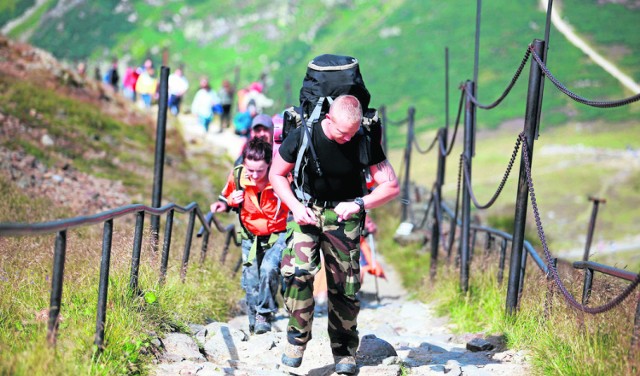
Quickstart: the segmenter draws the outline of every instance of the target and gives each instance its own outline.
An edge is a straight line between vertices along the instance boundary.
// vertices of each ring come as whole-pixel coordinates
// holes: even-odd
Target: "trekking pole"
[[[372,258],[372,263],[375,271],[374,276],[375,282],[376,300],[379,304],[380,302],[378,284],[377,268],[377,264],[375,247],[375,243],[372,232],[371,234],[370,232],[367,236],[371,250]]]

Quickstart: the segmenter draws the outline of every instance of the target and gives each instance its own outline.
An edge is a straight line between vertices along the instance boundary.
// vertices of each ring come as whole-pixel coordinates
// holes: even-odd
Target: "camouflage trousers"
[[[244,261],[247,261],[253,241],[248,239],[242,239],[242,251],[243,263],[241,285],[246,293],[247,313],[249,318],[250,328],[254,327],[256,313],[267,315],[276,312],[278,308],[276,300],[280,278],[280,269],[279,269],[282,251],[286,244],[286,233],[284,232],[279,235],[278,239],[271,247],[267,248],[262,242],[259,242],[255,260],[249,265],[245,265]]]
[[[313,337],[311,332],[314,313],[313,282],[315,274],[320,270],[320,251],[323,252],[328,288],[328,331],[333,355],[338,356],[355,355],[359,342],[357,327],[357,318],[360,308],[360,303],[356,295],[360,288],[360,254],[359,245],[361,220],[357,214],[346,221],[338,222],[336,213],[332,210],[313,205],[313,210],[318,220],[317,225],[299,225],[293,221],[288,224],[290,235],[282,255],[281,270],[285,284],[284,301],[290,316],[287,328],[288,342],[297,345],[304,345]]]

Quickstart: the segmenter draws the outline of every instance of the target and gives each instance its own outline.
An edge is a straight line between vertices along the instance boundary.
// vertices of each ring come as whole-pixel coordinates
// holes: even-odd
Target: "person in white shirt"
[[[187,91],[189,87],[188,80],[184,76],[182,68],[177,68],[174,73],[170,74],[168,78],[168,91],[169,97],[168,102],[169,108],[171,112],[174,116],[178,115],[180,111],[180,106],[184,95]]]
[[[219,98],[215,92],[211,90],[208,79],[202,78],[200,81],[200,88],[196,93],[191,106],[191,112],[198,117],[200,125],[204,126],[205,132],[208,132],[209,126],[213,118],[213,107],[219,104],[220,102]]]

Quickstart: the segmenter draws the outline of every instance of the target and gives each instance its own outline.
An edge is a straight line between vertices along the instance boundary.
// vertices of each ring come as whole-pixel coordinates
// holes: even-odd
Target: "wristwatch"
[[[365,210],[365,204],[362,198],[360,197],[358,197],[354,199],[354,201],[355,203],[360,206],[360,212],[364,212]]]

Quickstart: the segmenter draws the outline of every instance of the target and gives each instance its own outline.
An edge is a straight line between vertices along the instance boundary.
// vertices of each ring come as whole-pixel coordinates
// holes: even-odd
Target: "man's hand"
[[[338,222],[349,219],[353,215],[358,213],[361,209],[359,205],[354,202],[341,202],[335,207],[334,211],[338,216]]]
[[[214,203],[210,205],[210,211],[213,213],[219,212],[226,211],[227,207],[227,205],[223,202],[219,201]]]
[[[300,203],[297,204],[294,209],[291,209],[295,222],[301,225],[315,225],[317,222],[317,218],[311,208],[306,207]]]

